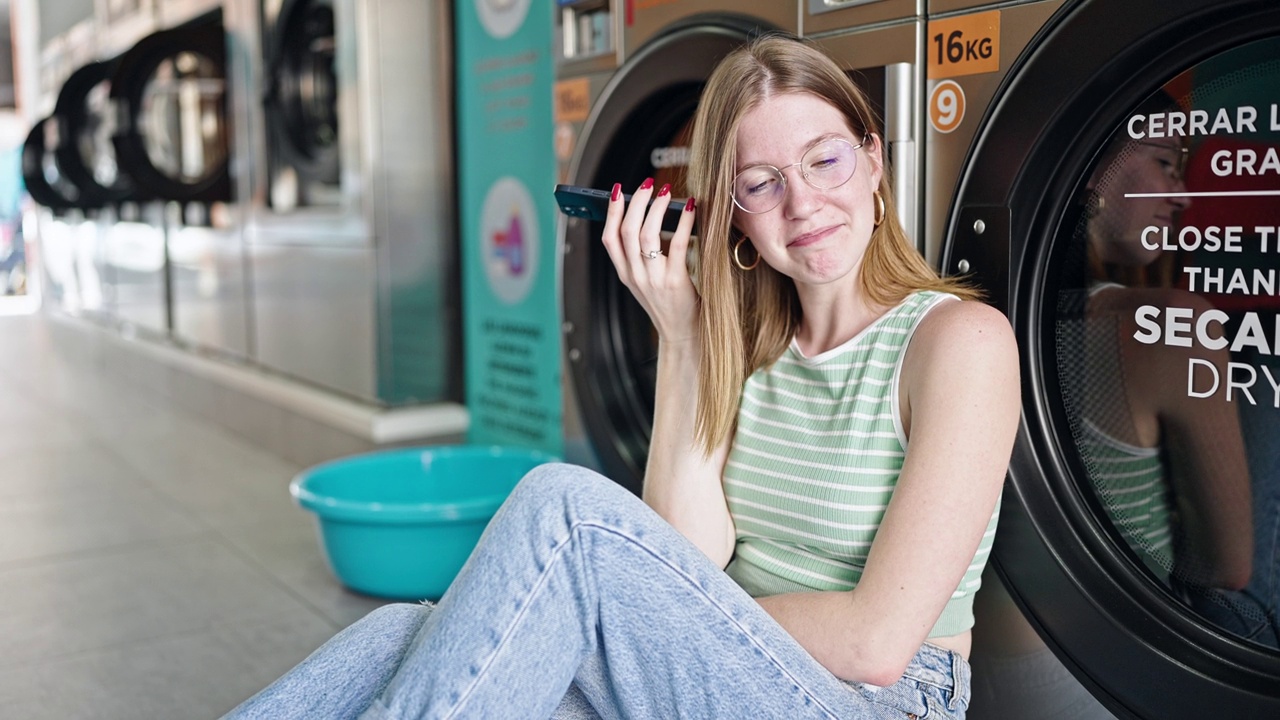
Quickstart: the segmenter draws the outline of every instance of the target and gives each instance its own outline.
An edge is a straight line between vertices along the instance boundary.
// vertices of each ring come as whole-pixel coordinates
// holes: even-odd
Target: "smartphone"
[[[568,215],[603,222],[606,216],[611,192],[598,189],[559,184],[555,188],[555,196],[562,212]],[[674,232],[686,203],[685,199],[672,199],[663,218],[662,229]],[[624,193],[623,200],[629,204],[632,196]]]

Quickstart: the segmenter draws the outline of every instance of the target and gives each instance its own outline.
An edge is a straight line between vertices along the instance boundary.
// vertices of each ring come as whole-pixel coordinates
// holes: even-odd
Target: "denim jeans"
[[[472,555],[438,605],[394,605],[381,608],[334,637],[292,671],[230,713],[231,718],[547,718],[587,709],[602,718],[963,718],[969,699],[969,665],[957,654],[926,643],[896,685],[882,688],[841,681],[816,661],[725,573],[641,501],[620,486],[584,468],[557,464],[540,466],[523,479],[493,519]]]

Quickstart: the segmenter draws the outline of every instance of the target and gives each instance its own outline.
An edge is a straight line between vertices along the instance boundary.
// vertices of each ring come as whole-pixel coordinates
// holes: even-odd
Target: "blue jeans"
[[[589,470],[569,465],[543,465],[524,478],[488,526],[478,546],[437,607],[398,604],[381,608],[334,637],[296,668],[233,711],[231,718],[545,718],[579,712],[606,718],[909,718],[963,718],[969,699],[969,665],[957,654],[926,643],[897,684],[883,688],[841,681],[816,661],[721,569],[630,492]]]

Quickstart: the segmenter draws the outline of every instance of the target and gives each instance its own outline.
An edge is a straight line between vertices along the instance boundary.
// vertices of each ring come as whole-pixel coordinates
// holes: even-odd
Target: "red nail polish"
[[[638,190],[645,190],[650,189],[653,185],[653,178],[649,177],[651,178],[646,178],[640,186]]]
[[[662,197],[668,195],[670,192],[670,184],[664,184],[659,190],[657,194],[658,197]]]
[[[690,212],[695,210],[695,199],[691,196],[687,201],[684,208],[684,212]]]
[[[615,183],[612,188],[611,197],[611,201],[616,201],[620,199],[621,193],[621,187],[620,183]]]

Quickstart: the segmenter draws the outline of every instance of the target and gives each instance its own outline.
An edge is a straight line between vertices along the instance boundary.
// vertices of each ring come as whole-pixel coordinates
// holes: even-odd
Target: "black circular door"
[[[599,240],[604,224],[571,218],[566,227],[563,278],[566,351],[584,427],[606,475],[639,495],[651,434],[656,376],[657,338],[645,312],[620,281]],[[630,193],[647,177],[654,177],[656,185],[671,183],[673,198],[686,198],[685,179],[690,125],[704,84],[720,58],[764,28],[752,22],[731,17],[699,18],[679,25],[645,45],[613,76],[590,116],[571,170],[573,184],[609,189],[617,181]]]
[[[226,104],[225,38],[220,11],[174,29],[158,32],[143,39],[121,57],[111,80],[110,98],[119,105],[118,125],[113,140],[119,165],[139,188],[163,200],[216,202],[230,200],[229,146]]]
[[[25,139],[21,155],[21,167],[26,191],[36,203],[57,211],[63,211],[78,207],[79,191],[62,173],[57,164],[54,151],[60,143],[56,119],[49,117],[35,123]]]
[[[279,153],[278,161],[290,165],[303,179],[332,184],[339,182],[338,109],[337,79],[335,67],[335,14],[333,0],[286,0],[281,6],[272,26],[264,38],[266,70],[264,101],[269,137],[274,152]]]
[[[1280,6],[1272,0],[1084,0],[1066,5],[1012,68],[972,147],[951,214],[944,265],[948,272],[971,271],[1009,315],[1019,339],[1023,371],[1023,416],[992,561],[1016,603],[1060,659],[1113,714],[1141,718],[1280,717],[1280,327]]]
[[[80,206],[87,208],[140,199],[130,178],[119,170],[111,138],[114,122],[109,101],[110,82],[116,63],[115,59],[88,64],[70,75],[60,91],[54,113],[61,141],[54,152],[59,168],[68,181],[77,188]]]

